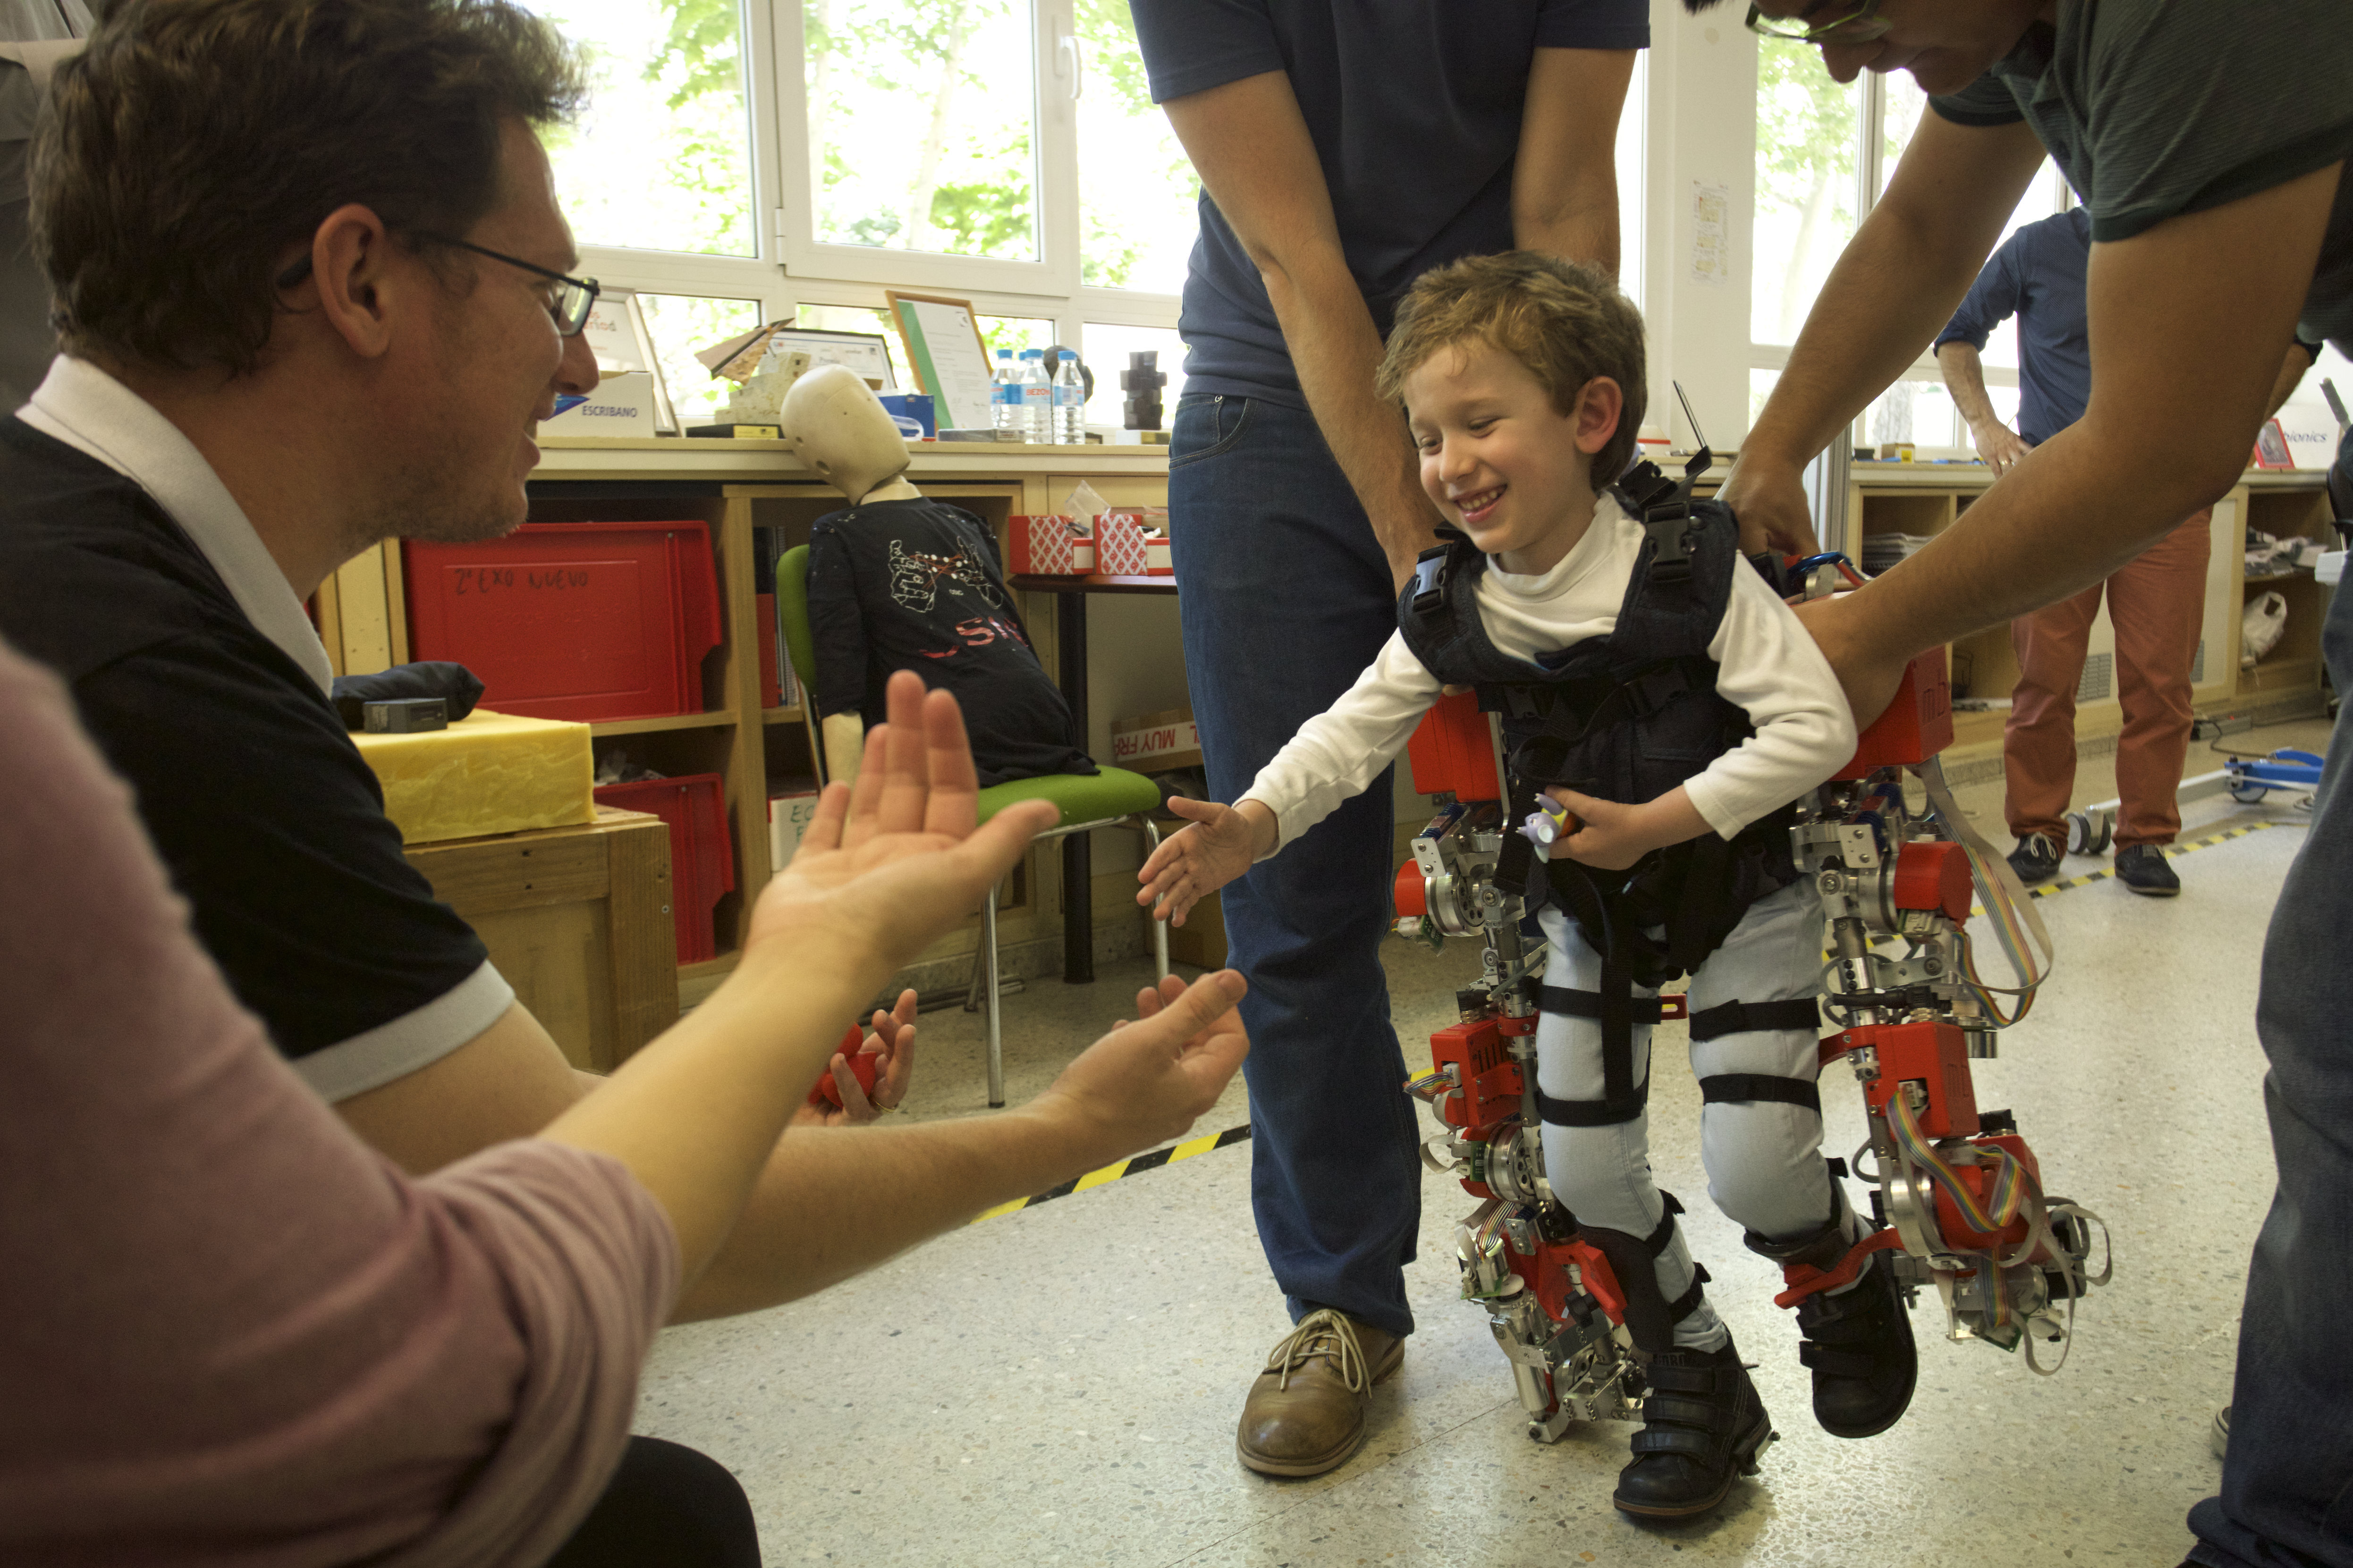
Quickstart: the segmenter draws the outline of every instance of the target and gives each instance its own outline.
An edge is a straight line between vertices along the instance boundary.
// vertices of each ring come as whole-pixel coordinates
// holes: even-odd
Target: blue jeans
[[[2242,1317],[2221,1493],[2195,1506],[2189,1522],[2200,1540],[2190,1559],[2210,1568],[2353,1566],[2353,1356],[2345,1349],[2344,1324],[2353,1313],[2353,805],[2345,776],[2353,767],[2353,737],[2341,722],[2334,732],[2307,837],[2286,879],[2268,931],[2256,1023],[2270,1066],[2263,1089],[2279,1176],[2274,1204],[2254,1245]],[[2338,692],[2353,691],[2353,591],[2338,590],[2324,630],[2324,652]]]
[[[1245,1069],[1251,1104],[1253,1206],[1261,1243],[1294,1320],[1315,1307],[1335,1307],[1396,1335],[1412,1331],[1401,1270],[1415,1256],[1421,1185],[1416,1125],[1377,952],[1389,919],[1394,806],[1387,772],[1365,793],[1222,890],[1231,963],[1250,982],[1241,1010],[1253,1044]],[[1187,679],[1214,799],[1231,803],[1305,721],[1332,705],[1370,664],[1397,624],[1389,566],[1363,510],[1308,413],[1252,399],[1196,395],[1180,400],[1172,432],[1169,502]]]

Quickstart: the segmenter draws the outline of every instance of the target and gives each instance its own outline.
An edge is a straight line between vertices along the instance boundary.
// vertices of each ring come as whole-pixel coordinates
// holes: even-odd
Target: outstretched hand
[[[791,863],[770,881],[754,910],[746,942],[747,963],[776,951],[837,957],[845,963],[896,970],[978,905],[985,892],[1008,871],[1037,834],[1059,819],[1055,806],[1044,801],[1018,802],[976,826],[978,786],[959,710],[946,691],[925,692],[920,675],[901,670],[888,683],[889,721],[868,731],[857,785],[828,784]]]
[[[1249,1040],[1236,1005],[1248,990],[1240,973],[1228,969],[1205,975],[1188,985],[1174,975],[1137,993],[1138,1020],[1120,1022],[1066,1068],[1029,1109],[1043,1115],[1071,1115],[1100,1139],[1092,1157],[1107,1162],[1181,1135],[1215,1103],[1248,1053]]]
[[[862,1089],[848,1058],[837,1051],[828,1068],[841,1103],[806,1104],[795,1110],[794,1125],[840,1126],[870,1122],[903,1103],[911,1084],[918,999],[915,990],[904,989],[891,1011],[877,1009],[857,1056],[878,1058],[875,1084],[871,1096]]]
[[[1193,821],[1160,843],[1137,874],[1143,887],[1136,902],[1151,909],[1154,917],[1182,927],[1185,914],[1203,897],[1248,870],[1261,854],[1273,847],[1274,818],[1264,805],[1246,799],[1238,808],[1178,796],[1168,801],[1170,810]]]

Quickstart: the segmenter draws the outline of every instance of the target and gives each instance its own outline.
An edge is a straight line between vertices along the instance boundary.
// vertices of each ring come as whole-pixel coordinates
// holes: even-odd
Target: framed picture
[[[882,334],[788,328],[770,331],[770,337],[785,351],[805,352],[810,355],[810,368],[839,364],[863,378],[877,394],[897,391],[887,340]]]
[[[885,289],[891,313],[900,333],[918,390],[934,396],[938,428],[987,428],[993,422],[994,378],[986,344],[978,331],[973,306],[968,300]]]
[[[2260,469],[2292,469],[2295,465],[2284,432],[2277,419],[2267,420],[2259,430],[2253,456],[2253,466]]]

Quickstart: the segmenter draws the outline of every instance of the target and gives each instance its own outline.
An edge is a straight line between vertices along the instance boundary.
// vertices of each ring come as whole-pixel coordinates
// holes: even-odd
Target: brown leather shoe
[[[1328,1308],[1308,1314],[1271,1352],[1264,1371],[1254,1381],[1241,1415],[1237,1436],[1237,1454],[1245,1467],[1268,1475],[1303,1477],[1323,1474],[1345,1463],[1362,1444],[1371,1386],[1396,1371],[1402,1360],[1403,1340]]]

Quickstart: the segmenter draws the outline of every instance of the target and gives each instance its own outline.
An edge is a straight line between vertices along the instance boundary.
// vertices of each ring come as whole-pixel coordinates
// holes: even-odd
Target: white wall
[[[1692,433],[1674,397],[1672,384],[1680,381],[1704,433],[1720,451],[1736,447],[1746,427],[1755,153],[1756,47],[1734,4],[1693,17],[1677,0],[1652,0],[1652,39],[1647,121],[1647,196],[1644,297],[1650,334],[1650,422],[1668,427],[1679,450],[1690,447]],[[1702,187],[1726,193],[1725,276],[1706,279],[1694,270]]]

